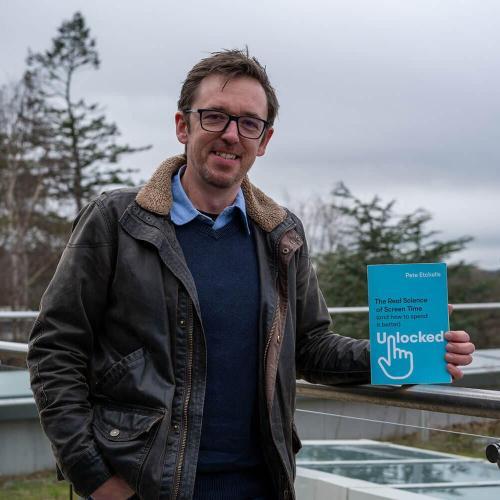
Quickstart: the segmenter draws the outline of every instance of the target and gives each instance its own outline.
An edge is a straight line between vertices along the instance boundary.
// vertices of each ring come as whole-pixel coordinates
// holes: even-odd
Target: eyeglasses
[[[250,116],[236,116],[228,114],[222,111],[210,109],[189,109],[183,111],[186,113],[199,113],[200,117],[200,122],[202,129],[211,132],[221,132],[225,131],[231,121],[236,121],[238,132],[240,136],[250,139],[259,139],[270,123],[265,120]]]

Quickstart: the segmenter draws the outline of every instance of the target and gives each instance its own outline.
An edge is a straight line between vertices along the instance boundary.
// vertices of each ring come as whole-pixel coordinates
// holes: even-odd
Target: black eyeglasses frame
[[[199,113],[200,125],[202,129],[208,132],[217,133],[221,133],[225,132],[231,121],[235,121],[237,126],[238,134],[243,137],[249,139],[260,139],[265,131],[270,125],[268,121],[255,116],[243,115],[240,116],[236,115],[232,115],[226,112],[219,109],[205,108],[200,108],[198,109],[186,109],[182,111],[185,113]],[[227,116],[228,120],[226,124],[221,131],[217,131],[209,130],[203,127],[202,113],[207,111],[211,111],[221,113]],[[245,135],[240,132],[239,121],[240,118],[250,118],[261,122],[265,125],[260,133],[257,137],[249,137]]]

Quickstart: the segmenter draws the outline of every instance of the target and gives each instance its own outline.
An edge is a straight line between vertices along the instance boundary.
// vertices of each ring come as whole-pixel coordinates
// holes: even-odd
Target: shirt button
[[[119,436],[120,432],[119,429],[115,429],[117,428],[113,429],[109,432],[110,436],[115,437]]]

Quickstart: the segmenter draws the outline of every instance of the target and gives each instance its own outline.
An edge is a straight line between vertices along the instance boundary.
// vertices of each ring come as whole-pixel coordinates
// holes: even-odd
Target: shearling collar
[[[137,203],[143,208],[154,213],[162,215],[167,215],[170,211],[173,201],[171,188],[172,178],[181,166],[186,164],[186,155],[179,155],[167,159],[161,163],[149,181],[139,191],[136,198]],[[270,232],[276,228],[279,224],[285,220],[287,214],[284,208],[280,206],[256,187],[251,184],[246,175],[241,186],[245,199],[247,213],[265,232]]]

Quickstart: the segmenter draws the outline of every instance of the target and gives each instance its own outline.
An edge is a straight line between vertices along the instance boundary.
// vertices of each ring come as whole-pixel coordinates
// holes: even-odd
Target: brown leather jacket
[[[44,429],[53,446],[59,468],[81,496],[87,496],[114,473],[123,477],[141,498],[149,500],[164,498],[187,500],[192,497],[201,430],[205,389],[205,344],[196,289],[169,218],[172,201],[171,177],[186,161],[183,155],[165,160],[142,190],[126,189],[103,194],[80,213],[55,274],[42,300],[41,311],[31,333],[28,362],[33,390]],[[369,362],[367,342],[343,337],[329,332],[330,318],[308,254],[302,227],[298,219],[245,180],[242,185],[248,216],[255,230],[261,287],[259,395],[259,412],[262,447],[279,500],[294,498],[295,454],[301,446],[293,423],[296,377],[323,383],[368,382]]]

